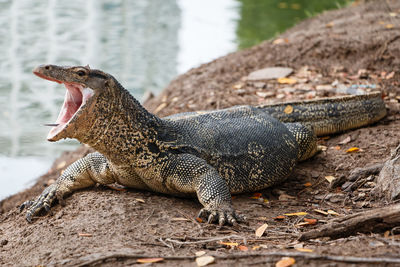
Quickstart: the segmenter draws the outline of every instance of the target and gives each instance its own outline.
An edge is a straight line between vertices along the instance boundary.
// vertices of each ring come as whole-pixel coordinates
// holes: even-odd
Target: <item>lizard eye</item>
[[[86,74],[84,71],[81,70],[77,72],[78,75],[82,77],[83,76]]]

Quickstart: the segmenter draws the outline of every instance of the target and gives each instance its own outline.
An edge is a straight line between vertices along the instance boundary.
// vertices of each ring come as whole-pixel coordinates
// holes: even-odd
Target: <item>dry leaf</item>
[[[384,232],[384,237],[387,238],[390,236],[390,231],[388,230]]]
[[[264,224],[258,228],[255,232],[256,237],[261,237],[264,233],[268,226],[268,224]]]
[[[290,78],[282,77],[277,79],[278,83],[283,84],[294,84],[298,81],[296,79]]]
[[[325,179],[330,183],[336,178],[333,176],[325,176]]]
[[[293,106],[289,105],[287,105],[284,110],[284,113],[287,114],[291,114],[293,111]]]
[[[394,17],[398,16],[396,15],[398,14],[394,12],[390,12],[389,15],[389,16]]]
[[[318,209],[314,209],[315,212],[325,215],[329,215],[329,213]]]
[[[220,241],[220,244],[232,247],[235,247],[239,245],[239,243],[235,242],[224,242]]]
[[[386,23],[385,28],[390,29],[394,28],[394,25],[392,24],[387,24]]]
[[[349,136],[347,137],[341,141],[340,140],[339,144],[343,145],[348,143],[351,142],[351,136]]]
[[[340,146],[336,146],[334,147],[333,148],[333,149],[338,150],[342,149],[341,148]]]
[[[253,196],[250,198],[254,199],[258,199],[262,197],[262,193],[253,193]]]
[[[241,89],[243,85],[244,84],[237,84],[232,87],[235,89]]]
[[[253,245],[252,250],[256,250],[262,247],[258,245],[255,246],[254,247]]]
[[[136,262],[141,263],[153,263],[160,262],[164,260],[164,258],[141,258],[136,260],[138,261]]]
[[[145,200],[139,198],[135,198],[135,201],[143,203],[145,203]]]
[[[312,249],[302,248],[295,248],[296,250],[302,252],[306,252],[310,253],[314,251]]]
[[[334,23],[332,22],[328,23],[326,25],[327,28],[332,28],[334,25]]]
[[[312,185],[312,183],[308,182],[303,185],[306,187],[311,187]]]
[[[294,213],[287,213],[283,215],[290,216],[303,216],[309,214],[306,212],[298,212]]]
[[[204,251],[197,251],[196,253],[195,251],[195,256],[198,257],[205,255],[207,253]]]
[[[327,213],[333,215],[339,216],[340,214],[332,210],[328,210]]]
[[[66,166],[66,161],[63,161],[59,163],[56,168],[59,169],[60,169]]]
[[[273,44],[279,44],[288,43],[289,41],[287,38],[283,39],[281,38],[279,38],[275,40],[274,39]]]
[[[269,200],[267,199],[263,199],[263,202],[267,204],[268,202],[269,204]]]
[[[315,225],[317,223],[317,219],[312,219],[304,218],[304,221],[311,225]]]
[[[241,245],[237,248],[239,248],[239,250],[244,251],[248,251],[248,247],[244,246],[245,245]]]
[[[275,93],[268,92],[264,92],[258,91],[257,90],[256,95],[262,98],[265,98],[273,96]]]
[[[357,152],[361,150],[357,147],[353,147],[349,148],[347,151],[346,149],[346,153],[348,153]]]
[[[277,220],[281,220],[285,219],[285,216],[281,215],[277,216],[273,219]]]
[[[275,265],[275,267],[288,267],[292,265],[296,262],[294,258],[288,257],[283,257],[282,259],[278,261]]]
[[[317,149],[321,151],[326,151],[327,150],[327,146],[321,145],[319,145],[318,144]]]
[[[393,70],[392,72],[388,74],[385,78],[386,79],[390,79],[394,77],[395,73]]]
[[[196,258],[196,260],[197,266],[205,266],[214,262],[215,260],[216,259],[212,256],[203,256]]]
[[[157,113],[163,109],[167,106],[167,103],[164,102],[160,104],[154,111],[154,113]]]
[[[92,237],[93,235],[89,233],[78,233],[78,236],[83,237]]]
[[[202,223],[203,223],[203,220],[201,218],[197,217],[196,220],[197,222]]]

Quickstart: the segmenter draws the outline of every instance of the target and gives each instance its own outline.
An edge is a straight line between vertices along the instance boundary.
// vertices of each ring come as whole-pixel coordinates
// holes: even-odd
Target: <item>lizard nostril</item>
[[[50,66],[45,66],[45,69],[48,70],[50,69]]]

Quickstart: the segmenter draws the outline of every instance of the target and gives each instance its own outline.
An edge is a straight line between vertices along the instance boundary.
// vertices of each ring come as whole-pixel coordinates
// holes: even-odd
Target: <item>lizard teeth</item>
[[[60,124],[54,123],[53,124],[51,123],[47,124],[43,124],[43,126],[48,126],[55,127],[59,125]]]

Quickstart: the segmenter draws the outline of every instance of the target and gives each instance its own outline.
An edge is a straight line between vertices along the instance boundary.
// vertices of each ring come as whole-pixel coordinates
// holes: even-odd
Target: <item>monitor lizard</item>
[[[237,106],[219,110],[182,113],[163,118],[158,117],[145,109],[111,74],[85,66],[65,67],[53,65],[43,65],[35,68],[33,72],[39,77],[65,85],[67,90],[62,108],[58,117],[47,137],[50,142],[66,138],[74,138],[94,148],[96,152],[89,154],[70,165],[54,183],[47,187],[37,199],[23,203],[20,210],[27,209],[26,218],[29,222],[42,210],[48,211],[55,200],[62,201],[65,195],[79,189],[99,184],[117,183],[129,187],[179,196],[197,197],[204,208],[199,212],[199,217],[206,218],[209,223],[235,224],[246,219],[233,209],[231,194],[255,191],[271,186],[286,179],[298,162],[309,158],[318,152],[317,136],[336,133],[374,123],[386,115],[386,109],[380,92],[356,96],[347,96],[260,106]]]

